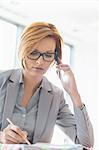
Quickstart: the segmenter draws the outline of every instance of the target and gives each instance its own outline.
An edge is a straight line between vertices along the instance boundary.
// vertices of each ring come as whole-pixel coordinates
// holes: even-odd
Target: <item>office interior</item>
[[[98,48],[98,41],[99,35],[98,37],[99,30],[98,26],[99,20],[98,14],[99,2],[94,0],[77,0],[52,0],[22,0],[1,0],[0,3],[0,70],[6,70],[20,67],[20,65],[17,54],[18,50],[17,47],[19,40],[20,35],[25,26],[33,22],[40,21],[44,21],[52,23],[56,25],[60,31],[62,35],[64,40],[63,53],[63,62],[69,64],[73,71],[74,72],[78,88],[82,99],[87,107],[88,113],[94,129],[95,141],[95,147],[99,147],[99,141],[98,143],[99,135],[99,116],[98,118],[99,110],[99,96],[98,92],[99,86],[98,76],[99,72],[98,65],[98,55],[99,57]],[[54,134],[52,139],[52,143],[58,144],[62,144],[65,142],[72,142],[57,128],[59,127],[55,127]],[[62,88],[60,82],[55,73],[55,67],[49,70],[51,75],[45,74],[53,83]],[[72,105],[69,98],[67,94],[66,95],[67,99],[72,111]]]

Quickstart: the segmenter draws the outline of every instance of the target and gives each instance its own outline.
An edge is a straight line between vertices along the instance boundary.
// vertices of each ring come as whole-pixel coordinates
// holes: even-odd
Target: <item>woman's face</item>
[[[54,60],[54,54],[56,45],[56,41],[53,39],[55,38],[47,37],[41,40],[35,50],[34,48],[31,54],[30,52],[30,55],[25,58],[24,63],[24,70],[25,68],[24,72],[25,71],[32,75],[33,76],[41,76],[46,73],[50,66]]]

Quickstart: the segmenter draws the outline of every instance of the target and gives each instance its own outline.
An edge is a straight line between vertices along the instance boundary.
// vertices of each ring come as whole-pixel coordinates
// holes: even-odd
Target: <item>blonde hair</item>
[[[56,41],[56,48],[58,48],[59,52],[59,57],[61,60],[62,56],[62,46],[63,40],[59,33],[57,29],[53,24],[44,22],[36,22],[34,23],[33,23],[25,28],[22,33],[20,40],[19,49],[19,53],[18,51],[19,57],[20,58],[22,65],[23,63],[23,61],[26,56],[28,56],[28,54],[30,54],[34,47],[35,49],[37,45],[40,41],[41,40],[47,37],[51,37],[55,39]]]

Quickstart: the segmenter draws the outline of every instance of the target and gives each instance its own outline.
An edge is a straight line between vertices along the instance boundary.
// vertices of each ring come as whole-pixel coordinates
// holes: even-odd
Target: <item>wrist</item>
[[[81,107],[80,108],[79,106],[80,110],[84,110],[82,109],[86,106],[85,105],[83,102]]]

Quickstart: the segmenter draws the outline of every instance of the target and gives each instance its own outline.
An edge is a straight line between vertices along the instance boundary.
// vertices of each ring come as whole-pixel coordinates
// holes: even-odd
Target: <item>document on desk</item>
[[[59,145],[47,143],[38,143],[33,146],[35,146],[42,149],[39,150],[83,150],[83,147],[82,146],[77,144],[78,145],[74,144],[72,145],[70,144],[71,145],[68,144],[64,145],[66,144],[62,145]]]
[[[83,150],[83,147],[80,145],[57,145],[45,143],[39,143],[31,145],[19,144],[0,144],[0,150]]]

